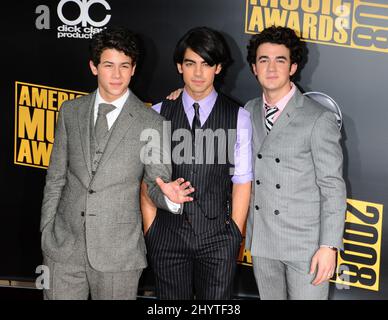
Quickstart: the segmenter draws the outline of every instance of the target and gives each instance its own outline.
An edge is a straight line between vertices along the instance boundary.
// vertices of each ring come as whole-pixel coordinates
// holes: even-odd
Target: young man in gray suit
[[[248,46],[248,61],[262,89],[264,95],[248,102],[245,107],[251,114],[253,130],[253,145],[254,179],[249,217],[247,222],[246,247],[251,251],[254,271],[261,299],[328,299],[328,281],[333,275],[336,263],[336,251],[342,248],[343,227],[346,208],[346,189],[342,174],[343,155],[340,143],[341,135],[337,125],[335,115],[317,103],[303,96],[290,79],[296,72],[306,52],[300,39],[292,29],[273,26],[252,37]]]
[[[50,275],[49,289],[44,292],[45,299],[87,299],[90,292],[92,299],[136,299],[138,283],[142,270],[146,265],[145,250],[139,202],[139,192],[142,178],[148,186],[149,195],[156,205],[166,210],[179,211],[180,207],[174,205],[192,200],[187,196],[192,190],[180,179],[167,184],[171,177],[171,166],[163,163],[168,158],[170,151],[160,148],[169,144],[158,139],[162,137],[163,118],[147,107],[127,88],[134,73],[139,53],[136,37],[128,30],[123,28],[112,28],[95,35],[90,44],[91,55],[90,67],[98,82],[98,89],[89,95],[63,103],[59,113],[55,135],[55,140],[47,173],[41,217],[42,245],[44,263],[49,267]]]

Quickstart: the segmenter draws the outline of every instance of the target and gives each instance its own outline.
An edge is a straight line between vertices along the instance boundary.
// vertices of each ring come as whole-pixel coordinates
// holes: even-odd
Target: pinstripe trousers
[[[237,226],[232,219],[224,221],[205,233],[195,234],[188,220],[184,219],[183,224],[177,228],[172,228],[159,221],[157,215],[145,237],[147,246],[149,262],[154,272],[157,297],[161,299],[178,299],[182,300],[192,299],[209,300],[226,300],[232,298],[234,276],[236,269],[236,261],[242,240],[242,236]]]

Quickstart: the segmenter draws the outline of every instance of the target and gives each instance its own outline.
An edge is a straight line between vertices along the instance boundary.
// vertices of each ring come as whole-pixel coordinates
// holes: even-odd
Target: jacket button
[[[260,159],[262,159],[262,155],[260,154],[259,154],[256,156]]]
[[[260,181],[258,180],[256,180],[256,184],[259,185],[260,185]]]
[[[91,190],[88,191],[90,195],[91,194],[95,193],[95,191],[91,189]]]
[[[82,218],[83,217],[85,216],[85,212],[83,210],[81,213]]]
[[[275,215],[279,215],[280,214],[279,210],[275,210],[274,213]]]
[[[259,206],[257,205],[255,205],[255,209],[258,210],[259,210]]]
[[[276,188],[279,189],[280,189],[280,184],[276,184]]]
[[[281,159],[277,158],[275,159],[276,163],[279,163],[281,161],[279,160]]]

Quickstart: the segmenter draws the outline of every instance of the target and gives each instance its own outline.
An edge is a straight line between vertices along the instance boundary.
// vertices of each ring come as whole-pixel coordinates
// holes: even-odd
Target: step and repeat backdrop
[[[144,102],[155,103],[183,84],[172,61],[173,49],[179,38],[189,29],[196,26],[208,26],[223,32],[234,61],[218,85],[223,92],[242,104],[262,93],[246,61],[246,47],[250,36],[273,24],[291,27],[299,31],[307,43],[309,58],[296,83],[304,92],[317,91],[326,94],[338,104],[342,114],[343,126],[344,175],[347,185],[348,203],[344,236],[345,250],[339,253],[337,272],[331,283],[330,299],[388,299],[388,218],[383,217],[388,198],[388,0],[150,0],[146,1],[92,0],[30,0],[9,2],[0,19],[2,33],[1,42],[0,105],[2,114],[0,118],[1,170],[0,279],[23,280],[35,280],[39,275],[41,260],[39,224],[44,180],[54,139],[54,130],[58,112],[63,102],[93,91],[97,87],[88,65],[88,42],[92,35],[111,25],[123,25],[133,30],[141,39],[143,55],[130,87]],[[241,248],[238,273],[235,283],[235,294],[239,297],[259,297],[253,276],[250,253]],[[152,272],[147,269],[142,278],[140,291],[153,291]]]

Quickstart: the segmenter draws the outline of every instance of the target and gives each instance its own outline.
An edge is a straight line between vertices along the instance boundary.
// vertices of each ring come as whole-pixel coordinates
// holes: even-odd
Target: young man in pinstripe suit
[[[144,228],[149,260],[155,275],[156,295],[162,299],[232,299],[233,280],[236,268],[236,260],[242,239],[242,232],[246,219],[251,189],[252,172],[251,165],[251,124],[248,112],[215,90],[214,81],[229,61],[228,50],[224,40],[218,32],[206,27],[190,29],[179,41],[175,49],[174,62],[184,81],[184,90],[177,100],[173,101],[166,100],[152,107],[172,123],[172,144],[173,176],[181,177],[191,182],[195,190],[194,201],[184,205],[181,215],[173,215],[164,210],[156,209],[146,194],[145,184],[142,193],[142,209]],[[209,132],[216,142],[213,146],[207,136],[204,144],[200,144],[200,136]],[[232,143],[232,148],[227,147]]]

